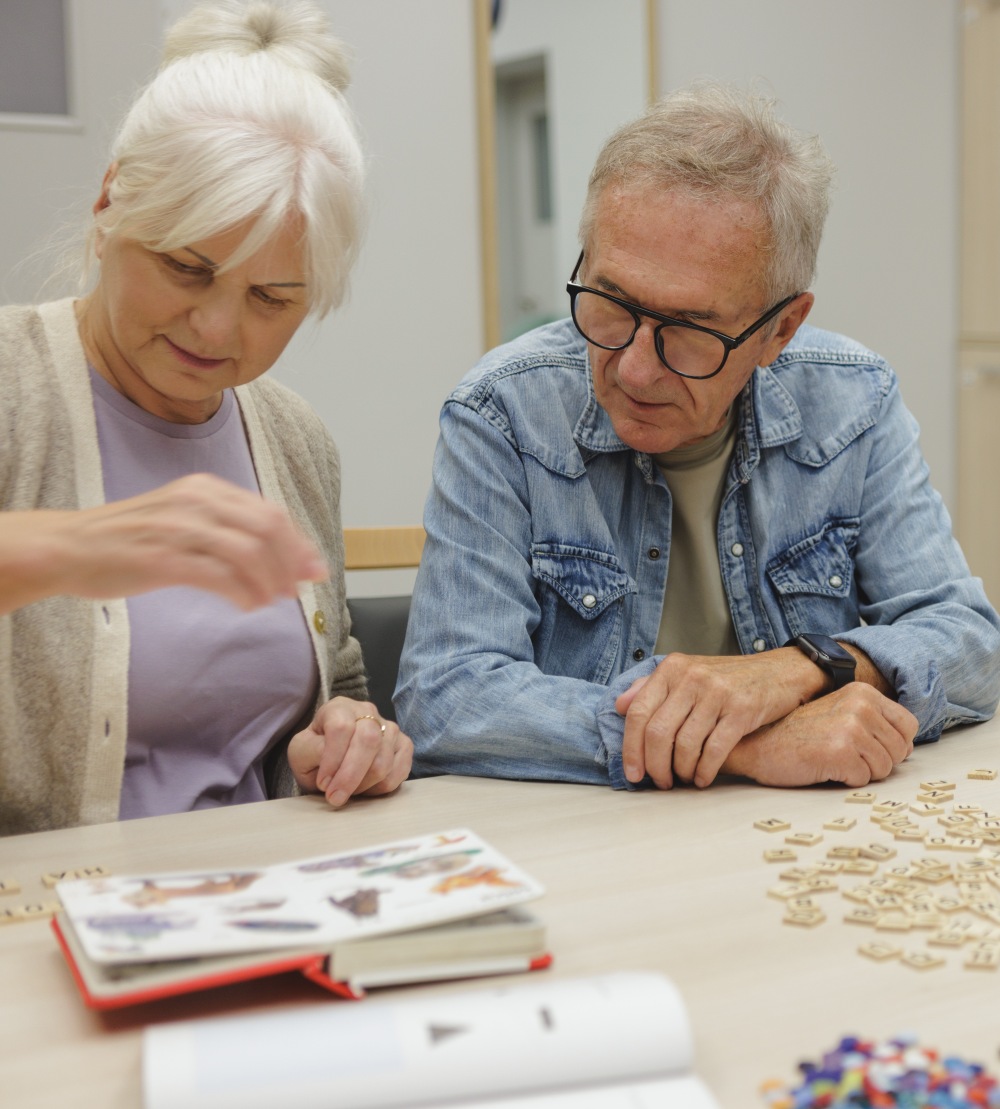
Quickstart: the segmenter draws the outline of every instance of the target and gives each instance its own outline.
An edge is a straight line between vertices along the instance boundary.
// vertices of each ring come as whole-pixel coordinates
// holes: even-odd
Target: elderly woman
[[[367,703],[360,647],[350,636],[343,584],[338,452],[319,419],[300,398],[264,377],[307,315],[322,316],[342,300],[360,232],[364,159],[342,94],[348,80],[342,49],[312,5],[225,2],[196,9],[169,33],[163,67],[134,103],[119,131],[94,211],[89,253],[98,266],[96,281],[81,299],[0,310],[0,612],[0,762],[0,834],[241,803],[302,790],[322,791],[335,807],[356,793],[389,793],[406,778],[412,755],[411,741]]]

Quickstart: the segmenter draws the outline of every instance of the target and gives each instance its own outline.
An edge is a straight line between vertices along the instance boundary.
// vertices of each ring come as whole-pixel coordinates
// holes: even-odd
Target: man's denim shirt
[[[427,539],[415,591],[395,702],[400,724],[415,742],[414,774],[450,773],[627,785],[620,762],[624,719],[613,709],[615,696],[660,661],[653,656],[670,562],[671,496],[651,457],[625,446],[595,398],[585,343],[568,320],[535,331],[487,355],[445,402],[425,520]],[[1000,695],[1000,621],[964,560],[919,449],[917,424],[900,400],[895,374],[880,357],[842,336],[803,326],[772,366],[757,369],[738,400],[738,434],[718,520],[718,554],[733,622],[743,653],[770,650],[802,632],[821,632],[863,649],[919,720],[918,742],[934,740],[949,726],[988,719]]]

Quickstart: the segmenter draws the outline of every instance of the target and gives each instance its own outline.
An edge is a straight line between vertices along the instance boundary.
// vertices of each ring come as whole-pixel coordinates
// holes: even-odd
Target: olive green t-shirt
[[[714,434],[696,443],[653,457],[666,481],[672,497],[671,542],[664,604],[655,650],[658,655],[673,652],[706,655],[741,654],[723,586],[717,544],[717,523],[725,480],[736,437],[736,414],[734,406],[726,423]]]

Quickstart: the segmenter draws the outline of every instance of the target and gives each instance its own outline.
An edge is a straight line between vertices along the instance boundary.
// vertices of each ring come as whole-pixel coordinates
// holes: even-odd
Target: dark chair
[[[385,719],[395,720],[392,702],[410,607],[410,596],[398,596],[349,598],[347,603],[351,618],[351,632],[361,645],[368,682],[369,696]],[[346,570],[413,568],[419,565],[425,534],[422,527],[389,527],[385,528],[344,528]]]

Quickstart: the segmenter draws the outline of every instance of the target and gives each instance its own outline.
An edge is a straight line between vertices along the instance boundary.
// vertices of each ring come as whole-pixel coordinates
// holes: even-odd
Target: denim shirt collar
[[[796,402],[768,367],[758,367],[737,399],[740,409],[739,428],[735,452],[735,459],[739,480],[747,480],[758,465],[762,449],[784,445],[802,436],[802,418]],[[586,402],[574,429],[574,439],[584,458],[598,454],[632,450],[616,433],[609,415],[597,401],[589,365],[586,380]],[[648,483],[655,480],[655,468],[649,455],[643,452],[635,452],[637,465]]]
[[[586,403],[574,429],[573,438],[584,457],[589,455],[631,450],[615,432],[609,415],[597,401],[593,383],[593,375],[588,356],[586,358]]]

